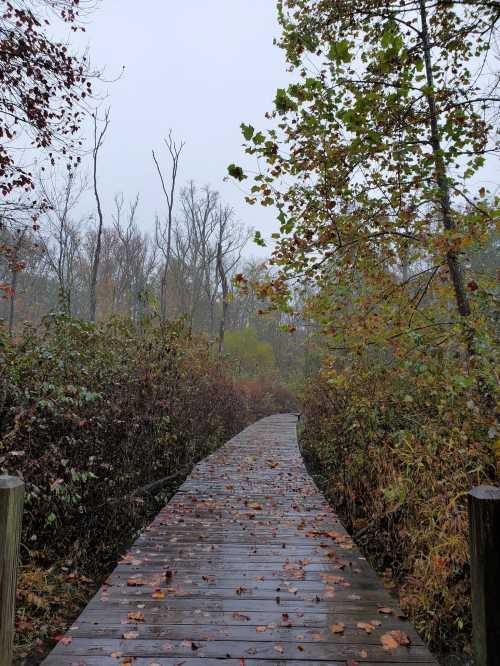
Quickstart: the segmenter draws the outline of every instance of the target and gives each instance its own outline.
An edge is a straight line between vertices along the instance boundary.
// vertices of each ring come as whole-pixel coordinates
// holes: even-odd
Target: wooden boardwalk
[[[213,666],[223,661],[230,666],[289,665],[332,666],[426,664],[436,663],[411,625],[400,618],[401,612],[361,555],[306,472],[297,444],[295,415],[277,415],[262,420],[243,431],[197,467],[169,503],[143,533],[64,638],[44,662],[45,666],[76,665]]]

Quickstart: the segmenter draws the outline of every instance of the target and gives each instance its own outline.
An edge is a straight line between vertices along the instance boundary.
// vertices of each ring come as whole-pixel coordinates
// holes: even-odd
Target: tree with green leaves
[[[277,373],[275,357],[271,345],[267,342],[260,340],[254,328],[249,328],[243,329],[230,331],[226,333],[225,340],[224,351],[233,367],[236,374],[247,378],[274,377]]]
[[[492,70],[492,45],[495,39],[500,11],[498,3],[474,1],[409,0],[403,3],[386,0],[284,0],[277,3],[283,33],[279,43],[295,76],[293,83],[277,92],[274,111],[268,115],[278,122],[267,133],[242,125],[248,151],[268,167],[257,174],[247,201],[277,206],[280,225],[272,260],[277,269],[276,278],[262,288],[277,304],[286,309],[293,281],[313,283],[318,297],[311,308],[338,345],[359,353],[369,345],[392,342],[394,347],[405,337],[436,344],[455,326],[471,353],[481,321],[474,303],[485,291],[468,273],[468,249],[487,238],[497,214],[484,204],[485,190],[474,186],[476,176],[499,149],[495,123],[498,106],[498,78]],[[239,180],[247,178],[242,169],[232,164],[228,173]]]

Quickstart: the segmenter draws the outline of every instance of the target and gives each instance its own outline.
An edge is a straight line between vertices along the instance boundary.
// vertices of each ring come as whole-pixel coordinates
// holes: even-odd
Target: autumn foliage
[[[72,589],[67,603],[74,607],[85,595],[81,580],[107,571],[120,551],[161,507],[167,494],[189,473],[194,463],[258,417],[278,411],[284,397],[273,398],[271,385],[261,389],[237,386],[214,356],[204,338],[192,338],[180,322],[149,327],[141,332],[128,320],[116,319],[96,326],[64,316],[49,316],[39,329],[29,327],[15,344],[0,332],[0,473],[20,475],[26,482],[26,498],[22,542],[23,573],[20,580],[19,627],[27,640],[41,634],[39,625],[50,623],[52,633],[56,630],[58,599]],[[180,470],[180,476],[153,494],[135,493],[142,487]]]
[[[500,462],[494,415],[488,402],[477,388],[465,386],[457,373],[457,360],[435,358],[429,371],[414,372],[391,367],[358,365],[347,380],[332,384],[324,374],[310,382],[305,397],[305,427],[303,441],[305,453],[322,486],[334,502],[345,523],[381,571],[388,568],[398,584],[400,601],[423,636],[437,649],[450,650],[463,643],[471,626],[466,492],[475,485],[499,482]]]
[[[65,44],[49,39],[46,27],[59,18],[77,30],[81,11],[89,4],[88,0],[47,0],[40,2],[29,0],[3,0],[0,4],[0,18],[1,38],[0,42],[1,82],[4,93],[0,102],[0,191],[4,197],[19,190],[29,191],[33,189],[33,175],[29,166],[19,160],[19,149],[22,145],[32,148],[54,149],[49,156],[54,162],[54,154],[60,151],[71,161],[79,159],[72,151],[78,145],[77,134],[84,115],[82,104],[91,91],[88,64],[71,53]]]
[[[259,294],[282,312],[305,319],[315,332],[323,369],[305,391],[305,448],[349,525],[366,540],[366,549],[392,568],[401,585],[401,600],[424,635],[442,650],[451,650],[451,636],[466,644],[469,628],[467,521],[463,497],[476,482],[498,483],[497,363],[498,333],[498,197],[486,189],[492,154],[498,155],[498,71],[492,46],[498,35],[498,7],[482,2],[381,1],[279,0],[278,11],[282,34],[278,41],[293,75],[291,83],[277,91],[267,131],[242,123],[247,154],[259,158],[258,170],[252,174],[232,163],[228,175],[248,186],[247,203],[276,207],[279,226],[273,236],[270,278],[260,283]],[[260,233],[255,241],[266,244]]]

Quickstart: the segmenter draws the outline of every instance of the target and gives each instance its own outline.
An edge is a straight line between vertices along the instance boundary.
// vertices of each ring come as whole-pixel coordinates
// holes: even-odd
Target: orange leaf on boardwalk
[[[356,626],[360,629],[364,630],[367,634],[371,634],[373,630],[376,627],[370,623],[362,622],[358,622]]]
[[[138,578],[131,578],[127,580],[127,586],[135,587],[136,586],[144,586],[146,582],[142,579]]]
[[[331,624],[330,630],[332,634],[341,634],[343,633],[345,629],[345,625],[342,623],[337,623],[332,625]]]
[[[130,632],[125,632],[122,637],[126,640],[133,640],[138,638],[139,636],[139,632],[135,631],[128,631]]]
[[[409,646],[411,642],[408,636],[403,632],[399,630],[394,630],[385,634],[381,637],[381,641],[384,649],[389,650],[395,649],[401,646]]]
[[[155,590],[157,591],[153,592],[152,597],[154,599],[163,599],[165,596],[165,592],[164,592],[160,590]]]
[[[141,612],[131,612],[129,613],[128,614],[128,619],[131,621],[140,622],[144,622],[145,620],[144,614]]]
[[[386,607],[380,607],[382,608],[378,608],[378,612],[382,614],[393,614],[394,612],[392,608]]]

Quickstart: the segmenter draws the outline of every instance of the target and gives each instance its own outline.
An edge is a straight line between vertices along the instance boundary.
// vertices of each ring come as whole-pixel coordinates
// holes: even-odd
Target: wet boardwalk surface
[[[223,662],[231,666],[312,665],[333,666],[425,664],[436,663],[411,625],[402,618],[398,607],[358,551],[305,470],[297,444],[295,415],[280,415],[263,419],[238,435],[210,457],[200,463],[172,499],[140,537],[58,646],[44,662],[45,666],[73,665],[194,666],[214,666]]]

